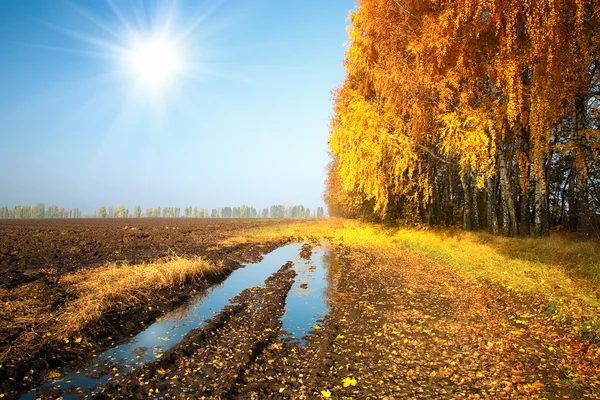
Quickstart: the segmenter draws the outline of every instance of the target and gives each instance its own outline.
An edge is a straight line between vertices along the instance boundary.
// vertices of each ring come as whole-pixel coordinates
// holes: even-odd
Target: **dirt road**
[[[266,286],[244,293],[236,300],[238,304],[226,310],[203,329],[190,334],[184,342],[161,360],[125,377],[119,384],[106,389],[101,398],[127,397],[132,395],[162,398],[290,398],[294,399],[327,398],[395,399],[406,398],[436,399],[441,398],[598,398],[598,351],[595,346],[582,343],[569,336],[545,317],[541,302],[513,291],[466,280],[444,267],[414,253],[397,249],[388,252],[341,247],[336,248],[338,272],[330,294],[330,312],[323,323],[315,326],[305,347],[281,338],[281,325],[278,319],[285,305],[285,294],[293,277],[284,268],[266,282]]]

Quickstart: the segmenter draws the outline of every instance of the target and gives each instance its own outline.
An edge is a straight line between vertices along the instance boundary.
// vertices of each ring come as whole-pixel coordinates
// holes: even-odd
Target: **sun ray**
[[[108,33],[116,39],[119,40],[120,38],[120,32],[110,27],[103,21],[102,21],[86,10],[75,4],[70,1],[68,1],[65,3],[81,15],[90,21],[95,25],[100,28],[104,31]]]
[[[88,56],[96,58],[106,59],[110,59],[114,60],[116,57],[113,53],[109,53],[100,51],[84,50],[65,47],[45,45],[25,42],[13,41],[9,41],[8,43],[16,44],[17,45],[48,50],[67,53],[70,53]]]
[[[178,13],[179,7],[179,1],[175,0],[171,2],[166,2],[160,3],[164,8],[164,12],[160,11],[155,13],[153,22],[155,26],[159,25],[159,29],[161,29],[161,34],[165,35],[171,32]],[[160,15],[164,15],[160,24],[158,20]]]
[[[213,76],[211,77],[226,79],[230,81],[246,84],[252,84],[253,82],[249,77],[239,74],[232,74],[224,72],[220,70],[212,69],[209,68],[209,65],[204,65],[201,69],[197,69],[200,73],[198,76],[190,74],[191,75],[186,75],[189,79],[198,82],[202,82],[201,76]]]
[[[187,26],[177,33],[176,39],[179,41],[184,41],[193,34],[191,33],[197,32],[198,28],[215,12],[225,3],[225,0],[220,0],[215,2],[204,12],[200,15],[195,18],[196,19],[187,25]]]
[[[149,34],[152,28],[149,22],[148,16],[144,7],[137,7],[134,3],[132,6],[134,17],[135,15],[135,20],[137,24],[138,31],[140,31],[144,34]]]
[[[152,116],[162,116],[168,97],[170,105],[179,94],[184,81],[205,83],[208,76],[249,85],[253,83],[248,66],[235,60],[227,61],[233,53],[240,52],[235,47],[211,46],[212,38],[219,38],[219,34],[239,24],[241,14],[213,17],[227,0],[219,0],[203,4],[194,9],[186,9],[186,15],[182,15],[182,6],[179,0],[169,1],[123,1],[105,0],[105,11],[110,13],[109,17],[91,12],[85,5],[66,0],[68,6],[84,19],[93,23],[93,30],[83,31],[67,26],[57,26],[41,22],[87,46],[74,45],[72,49],[59,46],[39,46],[51,50],[75,53],[90,57],[113,60],[112,77],[116,82],[128,84],[132,96],[140,107],[147,105],[153,107]]]
[[[122,54],[126,49],[122,46],[113,42],[106,40],[100,38],[95,36],[89,35],[56,25],[47,23],[45,23],[49,26],[58,31],[60,31],[73,38],[86,43],[94,45],[107,51],[114,54]]]
[[[106,3],[117,18],[122,26],[124,27],[126,31],[131,32],[135,30],[135,28],[125,16],[121,11],[113,2],[113,0],[106,0]]]

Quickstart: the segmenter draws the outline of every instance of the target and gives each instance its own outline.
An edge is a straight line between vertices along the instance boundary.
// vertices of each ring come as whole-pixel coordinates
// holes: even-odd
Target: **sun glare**
[[[214,34],[214,28],[206,21],[219,7],[222,2],[218,1],[196,7],[193,11],[183,15],[178,1],[154,1],[143,2],[104,0],[112,14],[112,21],[108,21],[75,4],[69,5],[83,17],[93,23],[90,32],[73,30],[67,27],[55,27],[60,31],[71,37],[88,45],[88,49],[67,50],[112,60],[114,69],[107,71],[106,76],[119,82],[119,87],[130,86],[131,91],[128,98],[141,103],[148,103],[161,107],[165,104],[167,99],[172,100],[183,82],[197,79],[198,75],[208,73],[199,54],[195,53],[198,43],[210,34]]]
[[[138,87],[144,90],[165,90],[182,71],[182,62],[179,50],[176,42],[168,38],[154,37],[142,38],[134,41],[126,53],[125,58],[127,71],[135,80]]]

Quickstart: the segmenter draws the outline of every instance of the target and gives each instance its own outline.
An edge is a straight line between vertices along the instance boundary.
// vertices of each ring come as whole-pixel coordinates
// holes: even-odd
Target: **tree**
[[[443,3],[427,0],[361,0],[357,10],[350,15],[349,44],[345,59],[346,77],[341,87],[334,92],[334,109],[329,143],[333,160],[328,172],[326,200],[332,214],[390,219],[408,218],[412,215],[429,224],[453,224],[459,217],[465,230],[475,230],[484,224],[491,233],[501,226],[505,235],[529,235],[532,223],[536,236],[548,236],[550,220],[566,222],[584,238],[588,238],[594,218],[600,211],[597,193],[600,145],[599,102],[600,5],[594,0],[522,1],[514,0],[464,1]],[[551,201],[558,206],[551,210]]]
[[[42,203],[36,203],[33,208],[32,213],[33,214],[32,217],[35,218],[40,219],[45,217],[45,205]]]
[[[320,219],[324,218],[324,211],[323,207],[317,207],[317,211],[316,216],[319,220]]]
[[[136,218],[140,218],[142,215],[142,210],[140,205],[136,205],[134,209],[134,215]]]
[[[124,204],[119,204],[116,211],[116,216],[119,218],[127,218],[129,213],[127,209],[125,208]]]
[[[105,207],[104,206],[100,206],[98,210],[98,218],[106,218],[107,216],[107,211]]]

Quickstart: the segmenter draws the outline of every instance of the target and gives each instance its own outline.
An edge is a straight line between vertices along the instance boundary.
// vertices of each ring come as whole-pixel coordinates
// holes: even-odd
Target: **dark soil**
[[[163,359],[123,378],[122,382],[107,388],[101,398],[112,398],[303,399],[330,398],[343,399],[437,399],[441,398],[564,399],[598,398],[599,373],[595,347],[578,342],[544,317],[544,303],[533,297],[499,287],[466,280],[454,272],[419,255],[401,250],[386,252],[337,246],[335,257],[340,273],[333,277],[330,314],[313,328],[304,347],[284,337],[279,320],[291,278],[283,269],[272,277],[265,288],[255,288],[244,293],[236,299],[237,303],[218,315],[203,329],[192,333]]]
[[[148,219],[84,219],[62,220],[0,220],[0,288],[10,289],[26,283],[45,278],[51,278],[84,267],[101,265],[107,262],[124,261],[137,263],[158,258],[174,252],[179,255],[190,254],[205,255],[208,250],[221,240],[237,235],[243,230],[283,224],[281,221],[258,220],[210,219],[187,219],[152,218]]]

